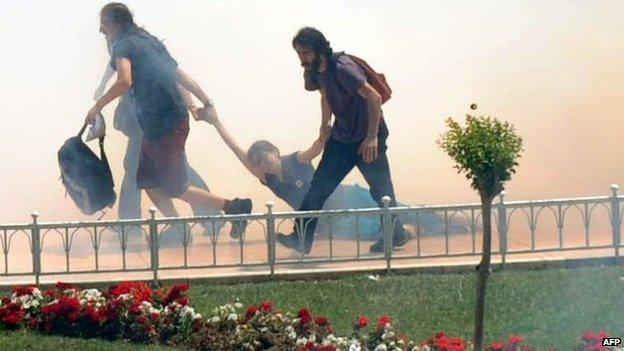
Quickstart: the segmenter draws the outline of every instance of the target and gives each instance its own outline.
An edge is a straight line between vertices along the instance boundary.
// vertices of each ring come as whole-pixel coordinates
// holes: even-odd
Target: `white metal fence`
[[[160,272],[174,270],[244,267],[265,267],[267,274],[273,275],[281,265],[338,262],[384,261],[386,269],[390,270],[395,262],[409,259],[480,256],[481,222],[481,204],[473,204],[389,208],[387,196],[384,208],[299,212],[273,212],[273,203],[267,203],[266,212],[247,215],[202,216],[175,218],[156,218],[154,209],[150,210],[150,218],[137,220],[48,223],[39,223],[37,214],[33,212],[31,224],[0,225],[0,239],[3,261],[0,265],[0,277],[20,276],[26,278],[31,277],[38,284],[41,276],[95,273],[117,273],[120,281],[128,272],[148,272],[156,283]],[[506,202],[503,193],[493,207],[493,254],[500,256],[503,266],[509,256],[530,253],[609,249],[615,259],[619,258],[622,247],[621,227],[624,196],[618,196],[618,185],[611,185],[611,195],[579,198]],[[297,220],[306,217],[317,217],[326,221],[326,233],[315,241],[315,250],[312,256],[302,254],[278,255],[278,251],[283,250],[276,242],[276,232],[290,232]],[[364,249],[360,226],[367,221],[380,221],[380,234],[388,243],[391,239],[397,216],[411,229],[413,238],[405,249],[395,251],[387,244],[383,253],[371,254]],[[182,234],[177,245],[179,263],[163,262],[161,235],[177,226]],[[90,268],[73,264],[72,250],[77,250],[79,240],[88,244],[86,254],[91,262]],[[226,231],[233,222],[248,221],[246,232],[235,240],[227,238]],[[129,257],[138,253],[148,254],[149,260],[143,265],[131,264]],[[48,264],[45,259],[49,251],[59,251],[62,263]],[[351,239],[346,239],[336,230],[350,230]],[[204,245],[193,245],[192,238],[202,238]],[[429,225],[433,218],[441,222],[437,227]],[[332,227],[338,218],[342,227],[337,229]],[[101,257],[106,257],[107,265],[101,265]],[[110,266],[111,257],[117,266]],[[81,250],[85,255],[85,245],[81,245]]]

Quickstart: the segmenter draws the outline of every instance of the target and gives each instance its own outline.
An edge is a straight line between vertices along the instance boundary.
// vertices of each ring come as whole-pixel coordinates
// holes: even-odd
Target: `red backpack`
[[[348,54],[342,53],[334,53],[332,57],[332,61],[336,61],[341,55],[346,55],[358,65],[364,72],[367,78],[367,82],[381,95],[382,100],[382,104],[389,100],[391,98],[392,90],[387,82],[384,74],[376,72],[366,61],[356,56]],[[315,78],[309,72],[305,71],[304,73],[305,87],[306,90],[311,91],[318,90],[320,87]]]
[[[387,82],[384,74],[376,72],[366,61],[360,58],[350,54],[346,54],[349,58],[353,60],[364,72],[367,78],[367,82],[381,95],[382,100],[382,104],[389,100],[391,98],[392,90]]]

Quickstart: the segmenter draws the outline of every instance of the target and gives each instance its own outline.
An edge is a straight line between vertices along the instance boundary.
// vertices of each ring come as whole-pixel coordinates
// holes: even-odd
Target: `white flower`
[[[238,315],[236,313],[233,313],[229,314],[229,315],[227,319],[230,321],[236,321],[238,319]]]
[[[212,323],[218,323],[220,320],[221,319],[217,316],[213,316],[209,321]]]
[[[122,294],[118,296],[118,299],[124,301],[130,300],[134,297],[130,294]]]
[[[41,292],[38,288],[34,288],[32,292],[33,297],[36,297],[38,299],[42,299],[43,297]]]
[[[295,338],[296,340],[297,336],[296,332],[293,331],[289,333],[288,336],[289,338],[294,340]]]
[[[306,344],[308,340],[305,338],[299,338],[298,340],[297,338],[296,345],[298,346],[302,346],[306,345]]]
[[[243,307],[242,303],[238,302],[235,302],[237,303],[234,303],[234,307],[239,309]]]
[[[349,346],[349,347],[348,351],[361,351],[361,347],[359,343],[359,341],[355,340]]]
[[[383,343],[379,344],[374,350],[375,351],[387,351],[387,346]]]

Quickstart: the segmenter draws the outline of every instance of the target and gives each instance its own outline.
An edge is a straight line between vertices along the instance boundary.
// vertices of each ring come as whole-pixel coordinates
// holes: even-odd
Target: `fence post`
[[[268,257],[268,261],[270,268],[270,277],[273,278],[275,270],[276,250],[275,220],[273,212],[274,203],[270,201],[266,202],[267,212],[266,220],[267,222],[267,241]]]
[[[152,287],[158,287],[158,277],[159,255],[159,241],[157,224],[155,218],[156,210],[157,209],[153,207],[149,209],[150,215],[149,229],[150,251],[150,257],[151,267],[153,274]]]
[[[382,199],[383,206],[382,225],[384,241],[384,250],[386,262],[386,269],[388,274],[391,273],[391,259],[393,247],[392,242],[393,238],[393,234],[391,229],[391,225],[392,221],[391,216],[389,209],[389,205],[391,200],[389,196],[383,196]]]
[[[31,238],[32,242],[31,246],[32,254],[33,272],[35,276],[35,284],[39,284],[40,280],[41,266],[41,252],[40,229],[38,223],[38,217],[40,215],[36,212],[32,212],[31,215],[32,219]]]
[[[505,206],[504,199],[506,194],[503,190],[499,195],[498,212],[498,220],[499,242],[499,248],[502,258],[501,270],[505,265],[506,259],[506,255],[508,247],[508,243],[507,238],[508,238],[507,217],[507,211]]]
[[[619,187],[617,184],[612,184],[610,187],[612,192],[611,203],[611,211],[613,242],[614,247],[615,251],[615,258],[614,258],[616,265],[619,261],[619,249],[620,245],[621,225],[621,220],[620,205],[618,197],[618,193]]]

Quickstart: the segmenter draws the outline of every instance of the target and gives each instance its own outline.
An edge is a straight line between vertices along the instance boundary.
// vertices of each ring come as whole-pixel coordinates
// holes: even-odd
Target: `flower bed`
[[[15,287],[11,296],[3,298],[0,303],[0,329],[30,328],[48,334],[87,338],[119,339],[142,343],[166,344],[197,350],[272,350],[327,351],[337,350],[360,351],[408,350],[415,351],[454,351],[473,350],[470,343],[458,337],[452,337],[440,332],[424,341],[414,341],[394,329],[391,316],[381,316],[373,324],[366,315],[355,318],[353,332],[346,336],[336,336],[329,318],[319,316],[304,308],[295,314],[279,311],[270,300],[244,308],[240,303],[227,304],[213,310],[209,316],[202,316],[193,309],[186,294],[189,288],[188,284],[178,284],[154,291],[144,282],[123,282],[103,292],[95,289],[82,289],[71,284],[59,283],[43,292],[37,286]],[[524,351],[535,350],[519,336],[511,335],[506,342],[496,341],[487,347],[486,351]],[[595,333],[588,331],[582,335],[577,351],[604,350],[617,350],[602,346],[602,339],[609,336],[604,332]]]

